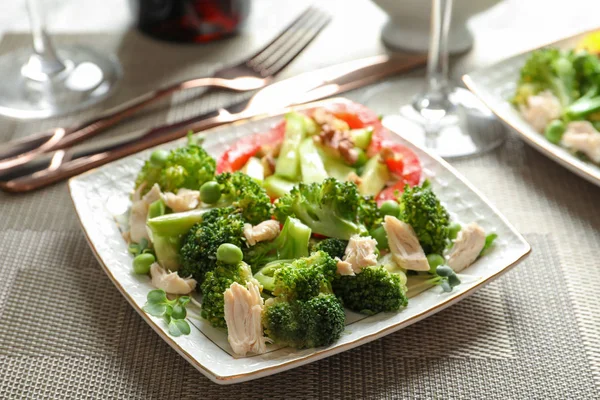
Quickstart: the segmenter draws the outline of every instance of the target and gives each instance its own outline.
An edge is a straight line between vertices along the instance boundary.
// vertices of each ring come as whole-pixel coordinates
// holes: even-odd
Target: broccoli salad
[[[148,275],[155,289],[148,293],[145,312],[164,319],[172,336],[190,334],[189,318],[199,318],[222,330],[236,356],[266,353],[270,342],[299,349],[331,345],[344,333],[347,310],[368,315],[384,312],[399,312],[409,304],[408,291],[412,277],[427,287],[438,286],[447,293],[461,283],[457,274],[474,262],[491,246],[496,235],[486,233],[476,222],[462,226],[453,220],[422,175],[420,163],[413,150],[388,139],[376,115],[359,104],[346,103],[286,114],[284,120],[268,132],[242,138],[215,160],[190,136],[186,146],[169,151],[155,150],[136,177],[126,239],[133,257],[133,273]]]
[[[554,48],[545,48],[533,52],[526,61],[520,72],[520,76],[512,102],[519,110],[524,119],[537,131],[544,134],[547,140],[568,150],[585,160],[600,164],[600,60],[597,54],[592,54],[584,50],[562,50]]]

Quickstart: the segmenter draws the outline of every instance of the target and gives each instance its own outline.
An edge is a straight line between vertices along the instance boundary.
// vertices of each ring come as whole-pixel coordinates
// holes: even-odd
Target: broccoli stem
[[[570,120],[574,120],[583,119],[588,115],[595,112],[600,111],[600,97],[588,98],[583,97],[572,104],[566,108],[565,112],[565,116]]]
[[[311,234],[311,229],[296,218],[288,217],[279,236],[277,238],[274,243],[277,250],[278,259],[293,259],[308,256],[308,247]]]
[[[262,285],[264,290],[270,292],[274,291],[275,283],[274,275],[276,271],[285,265],[290,264],[295,260],[290,259],[288,260],[277,260],[269,263],[262,267],[259,271],[254,274],[254,278]]]
[[[197,209],[191,211],[169,214],[149,219],[147,223],[153,235],[173,237],[182,235],[188,232],[192,227],[194,225],[202,220],[202,215],[210,209]]]
[[[181,245],[181,241],[179,237],[170,237],[155,235],[153,238],[153,244],[157,260],[162,267],[172,271],[177,271],[180,265],[179,256],[179,250]]]

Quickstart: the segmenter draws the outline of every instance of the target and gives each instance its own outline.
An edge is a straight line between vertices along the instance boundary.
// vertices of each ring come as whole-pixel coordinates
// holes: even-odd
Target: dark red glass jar
[[[157,38],[170,41],[203,43],[229,36],[236,33],[243,25],[250,11],[250,0],[130,0],[138,28],[145,33]]]

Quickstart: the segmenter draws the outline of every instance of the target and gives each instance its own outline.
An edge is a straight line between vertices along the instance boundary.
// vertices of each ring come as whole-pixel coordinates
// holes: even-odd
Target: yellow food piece
[[[576,50],[585,50],[593,54],[600,54],[600,31],[595,31],[585,36],[577,45]]]

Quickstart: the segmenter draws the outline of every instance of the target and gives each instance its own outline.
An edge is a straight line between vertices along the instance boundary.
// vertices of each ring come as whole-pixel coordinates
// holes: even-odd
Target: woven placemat
[[[597,399],[600,388],[600,315],[600,257],[600,190],[534,151],[511,134],[502,148],[478,158],[453,164],[490,199],[526,237],[534,249],[529,258],[508,274],[456,305],[406,329],[350,351],[287,372],[251,382],[225,387],[212,383],[181,358],[143,322],[105,276],[88,247],[80,230],[64,183],[37,192],[18,196],[0,194],[0,399],[70,398],[176,399],[253,399],[274,398],[297,399],[417,398],[496,399],[518,398]],[[198,57],[196,48],[182,47],[176,52],[169,45],[148,40],[132,31],[123,37],[106,35],[64,36],[61,41],[85,41],[110,51],[117,48],[128,79],[107,105],[115,104],[147,88],[150,82],[161,82],[211,69],[221,60],[205,55]],[[158,109],[108,134],[115,134],[161,122],[177,120],[232,99],[223,94]],[[93,114],[98,110],[90,110],[73,117],[25,123],[0,120],[0,142]],[[7,34],[0,46],[0,53],[25,44],[27,36]],[[365,91],[356,91],[347,96],[360,102]],[[170,52],[163,62],[157,62],[156,52]],[[176,69],[175,56],[187,67]],[[239,51],[243,40],[227,51]]]

